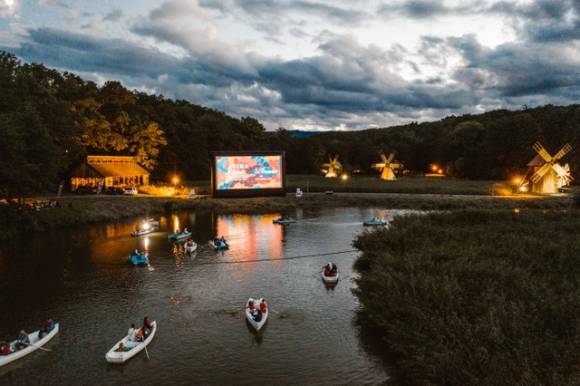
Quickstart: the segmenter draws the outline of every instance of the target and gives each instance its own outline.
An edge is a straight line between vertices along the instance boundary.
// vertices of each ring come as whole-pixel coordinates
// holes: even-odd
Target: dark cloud
[[[303,1],[245,0],[210,1],[203,0],[198,3],[170,1],[153,10],[145,17],[137,17],[129,30],[144,39],[138,43],[122,39],[111,39],[47,28],[32,28],[17,48],[10,49],[23,59],[101,79],[119,79],[128,86],[187,100],[221,110],[234,115],[253,115],[272,126],[299,123],[311,127],[336,127],[344,124],[354,128],[363,128],[372,123],[383,125],[403,120],[433,118],[481,109],[547,103],[573,103],[580,97],[580,51],[578,43],[580,1],[514,3],[505,1],[480,3],[465,3],[460,7],[450,7],[441,2],[406,1],[395,3],[381,9],[382,17],[396,13],[417,19],[441,15],[474,14],[502,15],[517,21],[518,40],[492,48],[481,45],[475,36],[446,37],[423,36],[416,52],[398,45],[387,48],[360,44],[355,38],[326,32],[318,36],[316,54],[292,60],[263,56],[218,39],[210,30],[215,27],[205,11],[223,13],[242,8],[245,15],[256,15],[252,25],[273,39],[280,39],[276,23],[263,21],[288,12],[356,23],[361,21],[365,11],[351,13],[347,2],[328,3]],[[179,56],[171,55],[144,43],[154,41],[180,47]],[[311,39],[305,29],[290,24],[286,31],[294,36]]]
[[[103,17],[103,21],[108,21],[112,22],[120,20],[124,15],[122,10],[119,8],[115,8],[109,12]]]

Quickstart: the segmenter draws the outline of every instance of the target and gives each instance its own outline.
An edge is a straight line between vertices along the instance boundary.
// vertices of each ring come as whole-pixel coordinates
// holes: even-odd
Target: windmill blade
[[[535,183],[538,183],[541,179],[552,167],[552,165],[548,163],[546,163],[535,172],[530,179]]]
[[[560,177],[571,174],[570,173],[569,170],[567,172],[566,169],[559,164],[557,163],[551,165],[553,169],[558,175]]]
[[[532,147],[544,160],[546,162],[551,162],[552,160],[552,158],[545,148],[538,142],[536,142]]]
[[[388,162],[387,158],[384,153],[381,153],[381,158],[383,163],[385,164],[389,163]]]
[[[377,169],[382,169],[387,165],[384,163],[374,163],[376,164],[372,164],[371,167]]]
[[[389,167],[393,169],[399,169],[403,168],[403,164],[397,163],[393,163],[389,164]]]
[[[559,150],[553,158],[553,161],[557,161],[563,157],[572,150],[572,146],[568,143],[562,147],[563,148]]]
[[[395,156],[395,154],[394,153],[390,153],[387,163],[391,163],[393,160]]]

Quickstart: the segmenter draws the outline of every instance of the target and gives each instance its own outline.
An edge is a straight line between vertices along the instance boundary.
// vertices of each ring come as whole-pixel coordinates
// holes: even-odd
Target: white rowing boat
[[[7,355],[0,355],[0,367],[7,364],[12,362],[29,354],[35,351],[44,345],[48,342],[58,333],[59,329],[59,324],[55,323],[54,328],[39,340],[39,334],[40,330],[33,332],[28,335],[30,342],[29,346],[14,352]],[[10,342],[10,347],[13,348],[15,347],[16,341]]]
[[[150,333],[145,340],[141,342],[133,341],[129,341],[129,337],[126,336],[118,342],[107,353],[105,357],[108,363],[123,363],[130,359],[136,355],[147,347],[153,339],[155,335],[157,328],[157,321],[152,322],[153,327]],[[118,352],[116,350],[122,342],[125,347],[127,351]]]
[[[322,279],[325,284],[335,284],[338,282],[339,278],[339,274],[338,270],[337,270],[335,275],[326,275],[325,272],[326,271],[323,267],[323,271],[322,269],[321,274]]]
[[[267,321],[269,313],[269,308],[267,304],[263,298],[256,300],[249,298],[245,306],[245,311],[246,319],[255,330],[258,331],[264,326]],[[253,300],[255,308],[259,308],[260,303],[265,302],[266,306],[265,312],[261,314],[262,316],[260,320],[258,321],[255,320],[250,311],[249,304]]]
[[[187,253],[191,253],[195,252],[197,248],[197,244],[194,242],[193,241],[190,245],[187,241],[184,245],[185,251]]]

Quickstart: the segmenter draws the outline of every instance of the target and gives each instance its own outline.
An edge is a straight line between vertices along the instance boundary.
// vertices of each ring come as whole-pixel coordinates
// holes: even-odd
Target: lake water
[[[36,330],[45,318],[50,317],[61,323],[61,332],[47,346],[52,352],[39,351],[0,369],[0,384],[29,385],[238,384],[377,384],[389,379],[381,363],[365,351],[353,320],[358,304],[351,292],[356,252],[285,260],[292,257],[350,250],[353,238],[363,230],[362,220],[376,215],[389,219],[406,211],[348,208],[291,212],[300,222],[286,227],[272,224],[277,215],[220,215],[209,212],[183,213],[160,218],[161,231],[139,238],[129,237],[138,221],[121,222],[37,235],[0,248],[0,339],[11,340],[19,329]],[[108,365],[104,358],[105,353],[125,334],[131,322],[139,323],[145,315],[159,322],[158,334],[148,348],[150,361],[143,352],[123,365]],[[249,296],[267,298],[271,311],[267,326],[258,334],[252,332],[240,310]],[[168,243],[167,231],[188,226],[199,248],[193,256],[184,255],[182,245]],[[341,279],[334,289],[325,287],[320,278],[320,267],[329,260],[338,264]],[[154,271],[130,266],[127,257],[134,248],[147,249]],[[217,253],[208,246],[208,240],[217,234],[225,235],[230,244],[230,251]],[[264,259],[280,259],[262,262],[232,263]]]

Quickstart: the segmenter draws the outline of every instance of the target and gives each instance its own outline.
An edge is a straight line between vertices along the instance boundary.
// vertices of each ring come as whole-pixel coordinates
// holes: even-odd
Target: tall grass
[[[363,234],[354,243],[363,253],[355,265],[361,274],[357,280],[358,288],[354,291],[361,303],[359,317],[362,327],[377,330],[390,355],[397,383],[413,385],[565,385],[580,384],[580,312],[580,238],[576,236],[580,225],[580,214],[576,212],[523,211],[519,212],[464,211],[397,218],[389,229]]]

